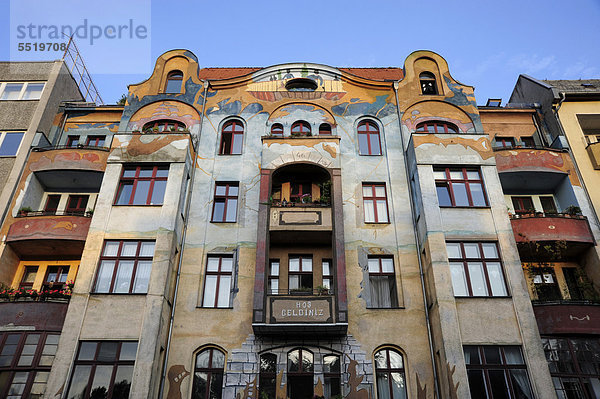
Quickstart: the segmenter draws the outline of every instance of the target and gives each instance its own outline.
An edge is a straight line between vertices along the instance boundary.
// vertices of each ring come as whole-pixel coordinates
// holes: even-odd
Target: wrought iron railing
[[[91,218],[93,214],[93,211],[24,211],[20,210],[16,217],[26,217],[49,216],[78,216]]]

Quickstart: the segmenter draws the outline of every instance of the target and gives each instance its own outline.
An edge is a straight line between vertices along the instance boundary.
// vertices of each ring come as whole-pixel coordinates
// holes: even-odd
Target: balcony
[[[586,217],[581,215],[557,214],[543,213],[539,212],[535,214],[525,215],[515,215],[511,216],[511,223],[513,231],[517,244],[526,244],[530,242],[544,242],[565,241],[567,244],[567,251],[566,256],[577,256],[584,250],[595,244],[593,235]],[[521,245],[519,250],[523,249]]]
[[[533,302],[533,308],[540,334],[544,335],[567,334],[600,334],[600,304],[586,301],[556,301],[554,302]]]
[[[320,292],[316,291],[310,292],[293,291],[282,295],[267,295],[267,323],[253,323],[254,333],[258,335],[296,336],[307,336],[317,334],[323,336],[337,336],[346,334],[348,323],[340,323],[335,321],[335,297],[327,292]]]
[[[591,143],[586,147],[589,156],[591,161],[594,168],[595,169],[599,170],[600,168],[600,140],[599,142]]]
[[[68,214],[47,216],[42,212],[28,212],[23,216],[17,217],[10,227],[6,239],[7,244],[21,257],[36,256],[43,256],[80,257],[86,240],[91,220],[91,215],[72,215]]]
[[[47,331],[61,331],[68,307],[68,300],[50,299],[43,301],[7,301],[3,299],[0,302],[0,326],[14,326],[15,328],[24,327],[31,328],[32,325],[36,330]]]
[[[28,163],[28,169],[33,172],[43,185],[47,188],[53,188],[57,190],[63,190],[76,189],[81,191],[90,190],[96,190],[100,187],[109,154],[108,148],[87,146],[75,147],[56,146],[52,147],[36,148],[31,152]]]
[[[270,207],[270,224],[269,231],[294,230],[329,231],[332,229],[332,222],[331,207],[327,204],[320,205],[314,204],[289,204],[295,206],[283,206],[279,205]]]
[[[571,170],[571,163],[566,150],[543,147],[494,147],[494,153],[499,173],[506,172],[539,171],[551,171],[567,173]]]

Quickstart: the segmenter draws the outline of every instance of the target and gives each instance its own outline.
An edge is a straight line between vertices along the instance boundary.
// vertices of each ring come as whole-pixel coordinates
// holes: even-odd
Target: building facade
[[[201,68],[194,53],[177,49],[161,54],[149,79],[130,86],[125,107],[67,103],[60,110],[46,144],[34,147],[9,203],[0,256],[3,281],[27,300],[1,303],[27,315],[29,322],[6,320],[0,356],[12,357],[0,376],[0,391],[15,397],[44,388],[46,398],[138,397],[143,398],[406,398],[557,397],[556,376],[548,368],[545,335],[560,334],[542,329],[540,320],[555,314],[531,303],[550,290],[537,287],[553,267],[562,288],[571,289],[565,268],[583,268],[594,285],[596,264],[584,264],[575,259],[597,259],[596,229],[587,217],[559,217],[571,204],[587,211],[588,201],[567,152],[560,150],[498,150],[511,136],[534,147],[548,145],[535,108],[477,107],[472,87],[455,81],[444,58],[430,51],[416,51],[406,58],[404,68],[338,68],[315,64],[287,64],[261,68]],[[528,273],[526,265],[538,259],[526,251],[529,242],[561,242],[564,230],[572,233],[565,245],[570,253]],[[554,239],[523,215],[528,194],[534,207],[553,214]],[[37,325],[48,322],[52,306],[64,306],[64,316],[50,334]],[[32,356],[32,366],[20,365],[22,356]],[[52,368],[41,360],[53,350]]]

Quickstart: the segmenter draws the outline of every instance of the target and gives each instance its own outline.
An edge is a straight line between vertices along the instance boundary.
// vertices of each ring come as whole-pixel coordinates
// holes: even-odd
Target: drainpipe
[[[557,120],[560,132],[560,133],[566,140],[569,147],[569,155],[574,166],[575,171],[578,178],[581,183],[586,199],[588,202],[591,213],[594,219],[593,221],[600,229],[600,224],[599,220],[598,215],[590,197],[588,190],[583,179],[577,163],[575,160],[568,137],[565,133],[562,123],[559,116],[559,111],[561,107],[563,102],[566,100],[566,96],[564,92],[560,92],[559,97],[560,99],[556,107],[552,107],[553,112]]]
[[[434,353],[428,303],[427,299],[422,260],[421,257],[421,248],[417,228],[417,222],[414,211],[415,207],[412,187],[410,179],[410,173],[402,131],[401,114],[399,103],[398,89],[399,85],[399,81],[394,81],[393,86],[395,94],[396,104],[400,133],[407,184],[410,202],[410,207],[412,219],[413,231],[416,244],[417,256],[424,306],[430,355],[432,364],[434,383],[435,398],[440,398],[440,389],[438,383],[438,373]]]
[[[167,371],[167,367],[172,337],[174,323],[174,319],[181,273],[181,268],[186,238],[189,216],[189,212],[196,166],[196,156],[194,155],[194,159],[192,161],[190,180],[186,195],[187,195],[186,203],[184,204],[185,210],[184,222],[181,240],[180,251],[178,259],[177,270],[174,293],[170,317],[167,341],[162,369],[158,398],[162,399],[164,396],[165,383]],[[198,136],[198,140],[201,136],[204,116],[206,104],[207,92],[209,85],[209,80],[204,81],[204,90],[202,112],[200,116],[200,130]],[[195,147],[194,142],[194,138],[192,136],[192,145]],[[194,148],[194,154],[195,152],[197,148]]]

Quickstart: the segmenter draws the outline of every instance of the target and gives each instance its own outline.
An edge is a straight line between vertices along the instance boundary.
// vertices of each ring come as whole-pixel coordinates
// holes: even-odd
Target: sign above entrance
[[[271,297],[270,310],[271,308],[271,323],[332,323],[332,297],[319,298],[313,297],[296,297],[292,298],[288,297],[281,298]]]

